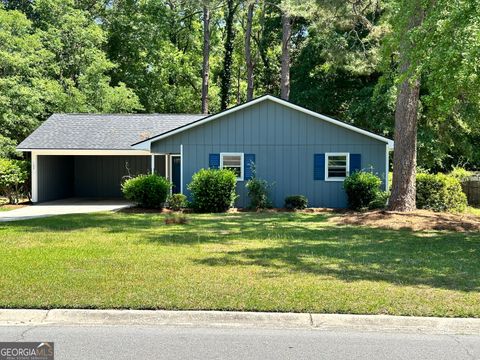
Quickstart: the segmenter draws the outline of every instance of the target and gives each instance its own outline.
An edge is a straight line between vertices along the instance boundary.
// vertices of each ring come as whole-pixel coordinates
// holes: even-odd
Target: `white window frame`
[[[344,181],[347,176],[348,177],[349,176],[350,162],[350,153],[341,152],[343,153],[337,152],[339,153],[325,153],[325,181]],[[346,156],[346,177],[331,177],[328,176],[328,167],[329,157],[333,157],[334,156]]]
[[[220,169],[223,169],[223,160],[224,156],[240,156],[241,158],[241,164],[240,177],[237,177],[237,181],[243,181],[244,179],[244,153],[224,152],[225,153],[220,153]]]

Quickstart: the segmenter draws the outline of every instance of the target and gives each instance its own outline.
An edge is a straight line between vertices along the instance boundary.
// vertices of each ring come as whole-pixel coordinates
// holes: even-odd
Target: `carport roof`
[[[20,150],[49,149],[61,149],[132,150],[131,145],[156,135],[164,133],[198,120],[205,117],[205,115],[179,114],[62,114],[53,114],[17,147]]]

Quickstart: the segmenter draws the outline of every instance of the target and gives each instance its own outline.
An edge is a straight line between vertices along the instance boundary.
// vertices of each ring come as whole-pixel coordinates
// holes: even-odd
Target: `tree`
[[[253,1],[248,4],[247,12],[247,16],[245,36],[245,60],[247,68],[247,101],[253,100],[254,88],[254,62],[252,54],[252,48],[251,44],[252,36],[253,16],[255,7],[257,1]]]
[[[209,80],[210,64],[209,60],[210,56],[210,10],[206,2],[203,6],[203,55],[202,78],[202,114],[208,114],[208,94]]]
[[[221,111],[227,108],[229,104],[230,93],[231,87],[232,67],[233,51],[234,49],[233,44],[235,36],[234,28],[234,24],[235,14],[239,4],[236,0],[226,0],[227,5],[227,9],[225,23],[225,38],[224,53],[223,68],[221,74],[221,84],[220,88],[221,92]]]

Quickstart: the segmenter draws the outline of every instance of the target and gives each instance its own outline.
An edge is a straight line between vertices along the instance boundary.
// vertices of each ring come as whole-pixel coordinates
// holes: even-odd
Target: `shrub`
[[[188,204],[186,195],[181,194],[172,194],[167,197],[166,203],[166,207],[174,211],[178,211],[182,209],[187,207]]]
[[[287,196],[285,199],[285,208],[292,210],[299,210],[306,209],[308,205],[308,200],[305,196],[301,195],[290,195],[292,196]]]
[[[453,177],[460,181],[461,182],[465,180],[469,177],[473,175],[474,173],[463,168],[459,167],[454,167],[452,171],[449,174],[449,176]]]
[[[235,190],[236,190],[236,175],[233,171],[225,169],[202,169],[192,176],[192,181],[188,184],[188,188],[192,196],[192,207],[199,212],[223,212],[232,207],[237,197]]]
[[[26,194],[25,183],[29,176],[28,165],[30,164],[26,161],[0,158],[0,194],[8,198],[10,204],[18,204],[19,201],[22,195]]]
[[[416,178],[416,195],[417,207],[423,209],[429,209],[435,211],[464,211],[467,206],[467,199],[465,194],[463,193],[460,182],[454,177],[443,174],[433,174],[419,173]]]
[[[253,209],[264,209],[272,207],[272,203],[269,197],[269,189],[272,185],[269,184],[266,180],[260,179],[256,177],[256,171],[254,165],[255,164],[251,164],[252,173],[253,175],[251,179],[247,181],[246,186],[248,195],[250,199],[250,203],[249,207]]]
[[[171,187],[171,183],[163,177],[153,174],[148,175],[141,175],[125,180],[122,185],[122,191],[126,199],[132,201],[138,205],[147,208],[161,208],[163,207]]]
[[[353,210],[370,209],[376,208],[387,195],[381,190],[382,181],[378,176],[369,172],[358,171],[353,173],[345,179],[343,185],[347,195],[348,207]]]

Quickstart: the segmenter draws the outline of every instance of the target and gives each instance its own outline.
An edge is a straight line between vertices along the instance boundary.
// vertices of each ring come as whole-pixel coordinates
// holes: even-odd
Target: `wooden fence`
[[[478,174],[468,178],[462,182],[462,188],[467,197],[469,205],[473,205],[478,206],[480,205],[480,174]]]

